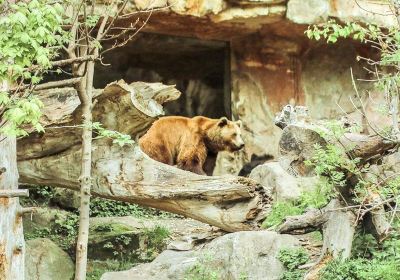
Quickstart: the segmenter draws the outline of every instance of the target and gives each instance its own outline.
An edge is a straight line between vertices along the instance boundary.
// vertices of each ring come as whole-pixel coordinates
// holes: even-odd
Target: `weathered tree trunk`
[[[18,196],[22,195],[25,196],[24,193],[12,192],[18,188],[18,176],[16,154],[16,141],[14,137],[6,137],[0,134],[0,279],[9,280],[24,280],[24,257],[25,249],[22,222],[22,218],[20,214],[21,206],[20,208]]]
[[[221,228],[227,231],[233,231],[258,229],[265,212],[270,206],[270,197],[261,186],[252,180],[230,176],[224,177],[213,177],[201,176],[154,161],[142,152],[138,146],[117,147],[107,139],[98,139],[93,142],[92,153],[92,175],[93,179],[92,194],[116,200],[126,201],[156,208],[190,217]],[[81,148],[76,128],[70,128],[65,138],[58,128],[54,134],[52,127],[56,127],[67,120],[68,125],[73,124],[76,112],[81,112],[79,103],[71,96],[63,100],[63,108],[75,108],[68,111],[50,112],[45,113],[48,123],[47,132],[42,136],[34,133],[19,143],[19,166],[21,177],[19,182],[41,185],[49,185],[79,189],[80,165],[79,167]],[[118,130],[134,136],[144,132],[163,111],[160,104],[177,98],[180,94],[173,87],[156,84],[135,83],[129,86],[122,81],[108,85],[96,98],[97,103],[93,110],[93,120],[102,122],[106,128]],[[34,141],[36,145],[29,145],[29,141]],[[57,142],[63,149],[57,148]]]
[[[356,224],[355,223],[355,215],[343,206],[337,199],[333,199],[327,206],[320,210],[314,209],[311,210],[302,215],[287,217],[284,223],[278,227],[278,231],[282,233],[302,234],[302,233],[320,230],[323,232],[324,242],[321,257],[327,254],[337,257],[340,255],[344,258],[348,258],[350,256],[352,243]]]
[[[93,95],[94,60],[87,62],[86,85],[85,91],[80,93],[80,99],[82,103],[82,122],[83,126],[82,131],[81,171],[81,174],[79,179],[80,183],[80,197],[79,220],[79,227],[76,251],[76,261],[75,280],[86,280],[88,242],[89,230],[90,195],[92,182],[91,170],[92,158],[92,117]],[[98,56],[98,49],[96,48],[95,56]]]
[[[15,137],[10,137],[0,134],[0,280],[24,280],[25,276],[25,269],[24,265],[25,261],[25,246],[23,232],[21,209],[18,196],[28,196],[27,192],[18,192],[18,178],[16,145],[16,141]],[[4,81],[0,81],[0,91],[7,91],[9,87],[8,82]],[[5,125],[4,120],[0,120],[0,127]]]

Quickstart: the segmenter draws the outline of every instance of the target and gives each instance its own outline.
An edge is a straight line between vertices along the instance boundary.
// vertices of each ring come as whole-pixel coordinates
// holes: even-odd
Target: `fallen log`
[[[98,139],[93,142],[92,171],[93,182],[92,194],[102,197],[116,200],[130,202],[179,214],[216,226],[228,232],[258,229],[271,202],[270,195],[257,183],[249,179],[231,176],[206,177],[202,176],[154,161],[142,152],[137,145],[121,147],[112,144],[110,139]],[[18,167],[20,174],[20,183],[27,184],[59,186],[79,190],[80,159],[81,151],[78,123],[79,125],[80,105],[70,89],[64,97],[55,91],[42,93],[41,98],[54,108],[45,113],[46,134],[33,133],[28,137],[18,142]],[[162,115],[162,108],[160,104],[177,98],[176,89],[158,83],[158,90],[143,83],[141,90],[137,90],[139,84],[128,85],[121,81],[109,85],[96,96],[97,103],[93,112],[94,120],[103,123],[105,127],[135,136],[144,132],[158,116]],[[67,126],[67,130],[57,128]]]
[[[231,176],[218,176],[212,177],[202,176],[154,161],[142,152],[138,146],[118,147],[105,141],[95,141],[93,151],[93,180],[92,193],[97,196],[151,207],[186,216],[218,227],[229,232],[258,229],[266,211],[270,206],[270,196],[264,192],[262,187],[250,179]],[[46,185],[62,187],[78,190],[80,169],[78,164],[80,157],[80,146],[78,145],[66,151],[53,156],[19,161],[18,166],[20,173],[20,182],[25,184]]]

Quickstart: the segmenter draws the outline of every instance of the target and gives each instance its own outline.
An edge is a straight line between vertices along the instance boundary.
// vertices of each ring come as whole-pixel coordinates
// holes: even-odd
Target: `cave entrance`
[[[146,33],[140,33],[130,43],[123,47],[107,53],[102,61],[107,64],[111,66],[96,65],[95,73],[94,88],[104,88],[108,83],[122,78],[129,83],[136,81],[153,82],[160,82],[170,85],[174,84],[183,93],[178,100],[166,103],[164,107],[166,115],[177,115],[189,117],[200,115],[212,118],[218,118],[224,116],[231,118],[230,57],[229,42],[202,40],[192,38]],[[212,175],[216,160],[216,155],[209,155],[203,168],[208,175]]]
[[[201,115],[212,118],[218,118],[224,116],[231,117],[230,70],[229,44],[227,42],[202,40],[192,38],[146,33],[141,33],[131,42],[123,47],[105,54],[104,63],[109,63],[110,66],[97,65],[94,86],[101,89],[108,83],[122,78],[129,83],[134,81],[155,82],[161,82],[165,84],[174,84],[183,93],[177,101],[167,103],[164,108],[167,115],[177,115],[190,117]]]

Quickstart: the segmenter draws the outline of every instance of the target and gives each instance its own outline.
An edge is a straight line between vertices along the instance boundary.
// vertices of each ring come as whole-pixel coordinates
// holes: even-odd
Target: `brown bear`
[[[166,164],[175,165],[181,169],[204,175],[203,165],[209,152],[214,153],[221,151],[236,151],[244,148],[244,142],[241,137],[241,121],[230,121],[225,117],[218,119],[214,119],[198,116],[191,118],[176,116],[170,116],[168,117],[163,117],[153,123],[151,127],[147,132],[139,141],[139,145],[144,152],[153,159]]]

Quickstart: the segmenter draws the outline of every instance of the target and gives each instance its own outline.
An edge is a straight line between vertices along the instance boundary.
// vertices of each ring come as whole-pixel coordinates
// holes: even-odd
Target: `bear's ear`
[[[218,126],[221,127],[222,127],[228,124],[228,119],[225,117],[221,117],[218,122]]]
[[[241,127],[242,129],[242,122],[243,121],[240,120],[236,121],[236,122],[240,129]]]

